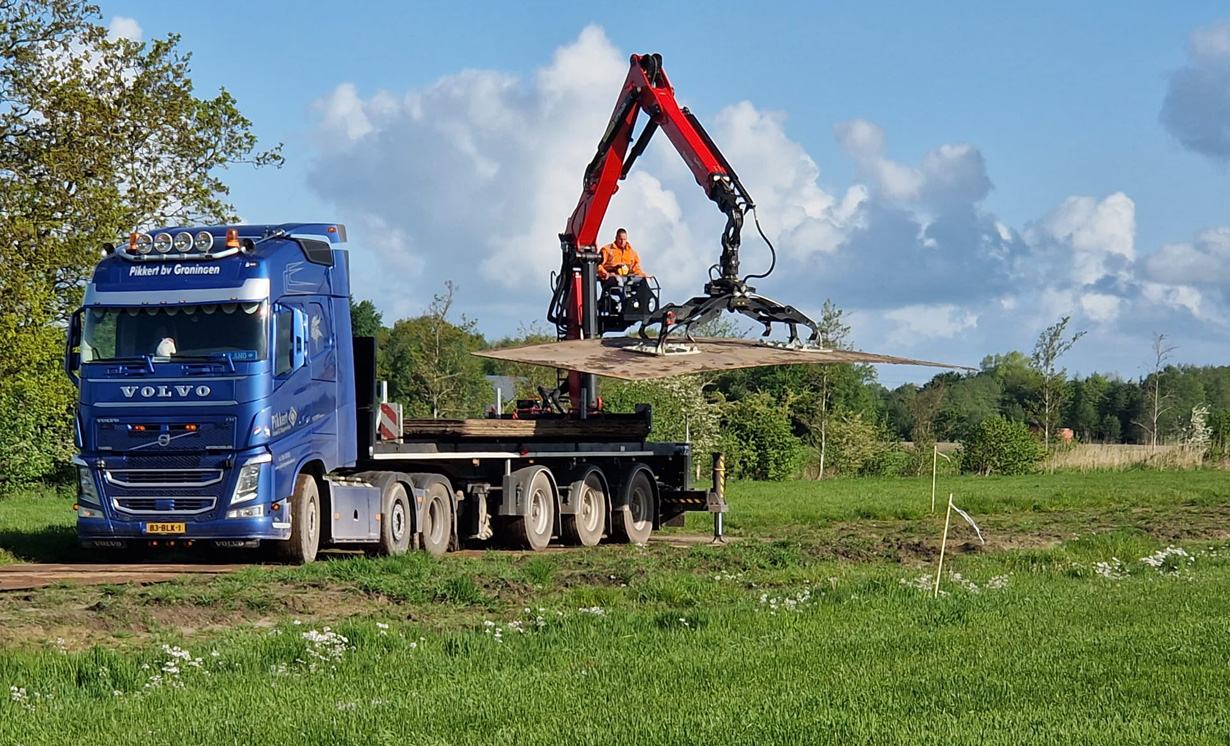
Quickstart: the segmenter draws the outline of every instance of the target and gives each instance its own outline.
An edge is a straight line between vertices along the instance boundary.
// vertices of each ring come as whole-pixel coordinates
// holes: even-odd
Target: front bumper
[[[290,526],[279,527],[285,518],[280,512],[276,515],[254,518],[220,519],[197,521],[185,521],[173,517],[136,520],[120,520],[105,518],[77,518],[77,534],[82,543],[98,540],[179,541],[186,540],[284,540],[290,537]],[[172,522],[185,523],[184,533],[147,533],[146,526],[150,523],[167,523]]]

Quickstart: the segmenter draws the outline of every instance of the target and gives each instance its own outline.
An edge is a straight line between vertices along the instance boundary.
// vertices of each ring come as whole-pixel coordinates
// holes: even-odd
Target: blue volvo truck
[[[70,325],[64,367],[80,391],[76,417],[79,542],[86,547],[117,550],[150,547],[271,548],[287,562],[310,562],[323,547],[360,548],[389,555],[419,548],[437,556],[465,543],[490,542],[539,550],[555,541],[583,546],[606,541],[644,542],[656,527],[694,510],[723,510],[711,494],[693,489],[690,445],[649,441],[653,413],[520,416],[496,414],[486,419],[399,421],[398,409],[377,399],[375,339],[352,336],[346,229],[339,223],[164,228],[131,235],[126,243],[107,245]]]

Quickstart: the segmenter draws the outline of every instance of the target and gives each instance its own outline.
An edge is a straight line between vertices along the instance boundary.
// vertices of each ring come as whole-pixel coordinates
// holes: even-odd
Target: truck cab
[[[335,223],[166,228],[132,235],[124,246],[108,246],[85,291],[83,306],[71,318],[65,367],[80,390],[76,429],[79,486],[78,535],[83,546],[120,548],[131,544],[211,542],[220,546],[253,546],[262,542],[289,543],[293,537],[288,501],[301,474],[316,478],[356,463],[356,409],[350,325],[349,284],[345,226]]]

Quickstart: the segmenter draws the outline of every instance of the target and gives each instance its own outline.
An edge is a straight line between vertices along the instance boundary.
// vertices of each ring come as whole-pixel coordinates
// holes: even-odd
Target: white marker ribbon
[[[983,537],[979,528],[975,522],[968,514],[953,503],[952,504],[950,499],[950,503],[953,509],[961,515],[975,530],[982,544],[985,544],[985,540]]]

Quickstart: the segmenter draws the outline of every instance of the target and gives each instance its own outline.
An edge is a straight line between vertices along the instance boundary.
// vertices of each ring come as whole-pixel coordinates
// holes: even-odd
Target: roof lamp
[[[173,246],[176,251],[180,253],[186,253],[192,250],[193,244],[193,236],[188,232],[180,232],[174,236]]]
[[[136,252],[143,255],[149,254],[153,247],[154,243],[153,237],[147,233],[136,234],[136,237],[132,244]]]
[[[154,247],[157,252],[163,254],[169,253],[172,249],[173,241],[172,236],[167,233],[159,233],[154,239]]]
[[[208,253],[213,245],[214,239],[212,234],[207,231],[201,231],[196,234],[194,244],[195,249],[202,253]]]

